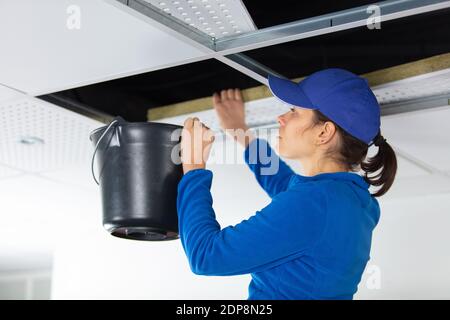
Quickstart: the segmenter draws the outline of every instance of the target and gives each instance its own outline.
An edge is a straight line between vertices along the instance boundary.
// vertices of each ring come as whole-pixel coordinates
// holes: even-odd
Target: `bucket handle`
[[[99,185],[99,183],[95,175],[94,168],[95,160],[95,156],[97,152],[99,145],[101,141],[104,137],[106,134],[114,124],[119,123],[119,120],[116,119],[111,122],[100,137],[96,144],[92,158],[91,165],[91,169],[93,178],[97,185]]]

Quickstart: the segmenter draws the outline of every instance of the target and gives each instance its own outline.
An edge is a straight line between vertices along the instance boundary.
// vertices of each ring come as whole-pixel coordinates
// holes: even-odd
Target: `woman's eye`
[[[294,108],[290,108],[291,111],[294,112],[295,112],[295,109]]]

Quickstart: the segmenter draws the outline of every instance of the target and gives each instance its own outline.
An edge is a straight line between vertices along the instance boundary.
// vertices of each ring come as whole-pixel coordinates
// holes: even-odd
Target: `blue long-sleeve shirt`
[[[211,171],[206,169],[193,170],[184,175],[178,186],[177,204],[180,239],[191,269],[196,275],[226,276],[251,273],[248,299],[352,299],[370,256],[372,232],[379,220],[380,209],[377,201],[368,191],[369,186],[359,174],[348,172],[324,173],[313,176],[304,176],[294,173],[290,167],[277,156],[264,139],[254,139],[244,151],[244,158],[260,185],[272,199],[271,203],[237,225],[222,228],[217,221],[212,206],[213,201],[210,191],[213,176]],[[260,173],[271,164],[261,161],[261,154],[249,151],[265,148],[272,161],[279,161],[277,174],[267,175]]]

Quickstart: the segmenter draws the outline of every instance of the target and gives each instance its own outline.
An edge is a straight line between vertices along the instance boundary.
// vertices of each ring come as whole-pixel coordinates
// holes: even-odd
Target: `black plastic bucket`
[[[181,126],[155,122],[127,122],[120,117],[116,117],[109,125],[94,130],[90,135],[90,139],[95,147],[92,163],[92,171],[95,181],[100,184],[103,214],[103,226],[114,236],[128,239],[154,241],[178,239],[178,218],[176,206],[177,186],[183,174],[179,150],[179,144],[181,137]],[[98,182],[94,173],[94,164],[96,158],[99,177]]]

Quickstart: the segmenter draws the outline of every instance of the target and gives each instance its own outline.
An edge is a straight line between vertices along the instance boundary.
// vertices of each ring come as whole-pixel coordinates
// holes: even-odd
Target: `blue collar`
[[[294,174],[291,178],[290,183],[289,181],[289,186],[302,182],[314,181],[323,180],[337,180],[353,182],[360,187],[365,189],[369,189],[369,185],[362,176],[356,173],[352,172],[334,172],[332,173],[322,173],[312,176],[303,176],[298,174]]]

